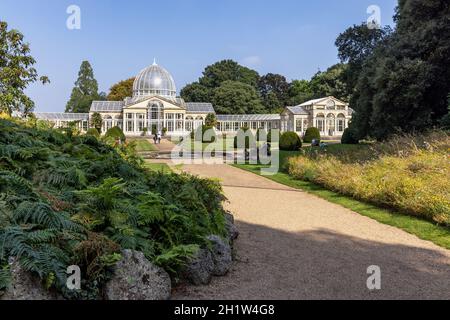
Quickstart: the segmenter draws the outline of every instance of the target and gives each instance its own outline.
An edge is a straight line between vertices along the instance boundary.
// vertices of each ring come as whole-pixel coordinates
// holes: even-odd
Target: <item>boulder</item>
[[[143,253],[131,250],[124,250],[122,253],[122,260],[117,263],[114,269],[114,273],[111,279],[107,283],[105,287],[105,299],[110,300],[166,300],[170,298],[171,292],[171,280],[166,271],[148,261],[145,257]]]
[[[239,232],[236,226],[235,225],[234,217],[231,213],[227,212],[226,214],[225,212],[225,216],[226,222],[225,220],[225,225],[230,242],[234,241],[235,240],[239,237]]]
[[[9,262],[12,279],[10,286],[6,290],[2,296],[0,293],[0,300],[55,300],[58,298],[56,294],[48,291],[42,286],[41,280],[37,277],[26,271],[21,267],[19,261],[15,258],[11,258]]]
[[[207,249],[200,249],[187,267],[185,272],[185,276],[188,281],[195,285],[206,285],[210,283],[214,269],[214,261],[211,252]]]
[[[220,237],[215,235],[212,235],[207,237],[208,240],[211,241],[212,247],[211,251],[214,264],[214,269],[212,274],[216,276],[223,276],[227,274],[231,267],[232,263],[232,253],[230,245],[224,242]]]

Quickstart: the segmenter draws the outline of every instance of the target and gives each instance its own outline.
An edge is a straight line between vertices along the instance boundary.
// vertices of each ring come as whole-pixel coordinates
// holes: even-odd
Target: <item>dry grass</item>
[[[362,148],[360,152],[355,150],[350,154],[330,155],[317,154],[313,155],[303,155],[289,160],[288,170],[290,175],[297,179],[310,181],[337,192],[379,205],[394,208],[408,214],[424,218],[437,223],[450,226],[450,136],[444,132],[432,132],[425,135],[418,135],[398,136],[385,143],[373,145],[369,148]]]

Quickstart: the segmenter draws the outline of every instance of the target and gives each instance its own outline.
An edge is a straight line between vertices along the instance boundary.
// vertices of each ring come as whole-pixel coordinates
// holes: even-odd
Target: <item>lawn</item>
[[[144,165],[145,168],[156,172],[162,172],[169,173],[173,171],[171,169],[168,165],[164,163],[150,163],[146,162]]]
[[[144,139],[131,139],[130,142],[134,142],[136,145],[136,151],[139,152],[148,152],[157,151],[157,148],[151,143],[148,140]]]
[[[300,189],[331,202],[338,204],[353,211],[382,223],[396,227],[416,236],[424,240],[430,241],[444,248],[450,249],[450,228],[438,225],[432,222],[415,217],[399,213],[395,211],[381,208],[329,190],[310,182],[294,179],[286,173],[280,172],[273,176],[264,176],[267,178],[279,183],[296,189]],[[235,167],[260,175],[263,166],[259,165],[235,165]],[[286,159],[294,154],[284,153],[283,157]]]

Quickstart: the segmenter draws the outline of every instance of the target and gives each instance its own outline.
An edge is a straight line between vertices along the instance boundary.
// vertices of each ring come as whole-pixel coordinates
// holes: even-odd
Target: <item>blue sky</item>
[[[280,0],[276,1],[256,0],[173,0],[169,1],[137,0],[0,0],[0,19],[7,21],[12,28],[20,29],[31,46],[32,54],[36,59],[38,71],[50,77],[51,85],[33,85],[26,91],[36,103],[36,111],[63,111],[76,78],[82,60],[90,60],[101,91],[107,92],[112,84],[135,75],[143,68],[152,63],[155,56],[159,64],[171,71],[179,90],[187,83],[198,80],[205,66],[223,59],[233,59],[256,70],[262,75],[269,72],[283,74],[289,79],[309,79],[319,68],[323,70],[338,61],[334,42],[337,36],[349,26],[366,21],[368,17],[366,11],[369,5],[376,4],[381,8],[382,24],[391,24],[397,0]],[[81,8],[81,30],[70,30],[66,28],[67,7],[74,4]]]

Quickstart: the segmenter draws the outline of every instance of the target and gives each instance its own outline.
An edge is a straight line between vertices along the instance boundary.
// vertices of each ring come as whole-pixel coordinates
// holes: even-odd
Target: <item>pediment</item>
[[[150,96],[145,98],[145,99],[137,101],[133,103],[127,105],[122,109],[146,109],[148,108],[150,103],[154,102],[158,103],[164,107],[164,109],[179,110],[185,110],[185,108],[183,104],[176,101],[159,96],[155,95],[156,96]]]

